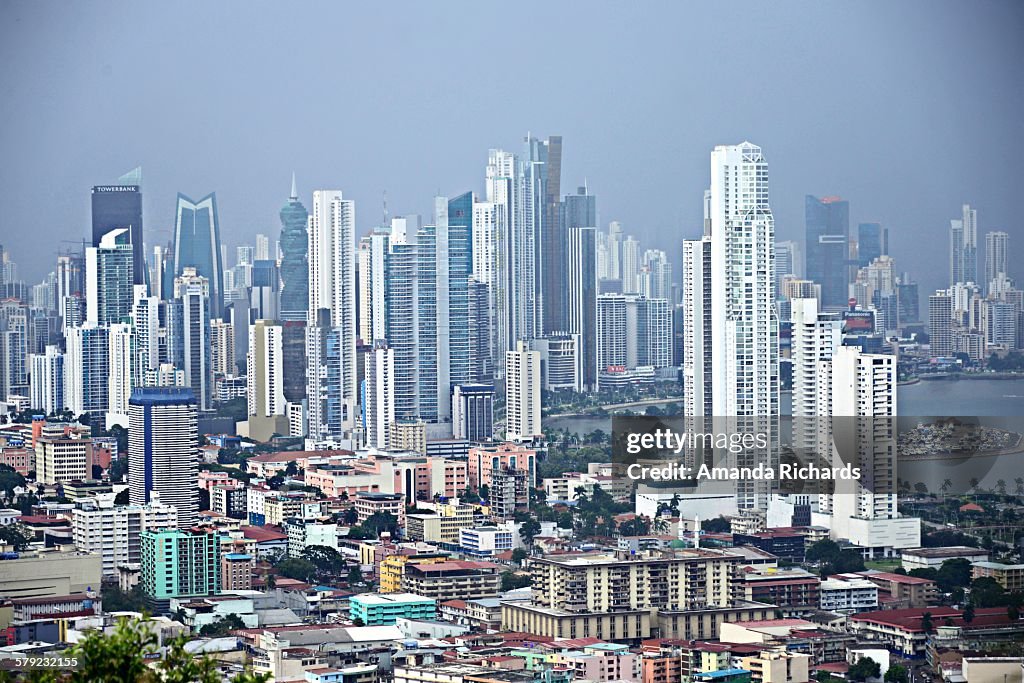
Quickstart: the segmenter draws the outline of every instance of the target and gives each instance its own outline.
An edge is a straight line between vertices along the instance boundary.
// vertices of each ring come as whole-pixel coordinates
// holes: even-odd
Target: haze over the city
[[[4,2],[0,8],[2,184],[7,195],[0,240],[31,284],[53,269],[56,253],[89,234],[89,189],[142,165],[146,245],[169,242],[177,191],[197,198],[216,190],[226,244],[251,243],[257,231],[276,236],[293,169],[303,198],[316,188],[337,188],[356,201],[359,235],[381,222],[384,192],[390,214],[417,212],[429,217],[434,193],[481,192],[489,147],[520,151],[524,134],[564,136],[563,192],[586,182],[598,199],[599,224],[613,220],[678,263],[681,239],[698,235],[711,148],[748,139],[763,147],[772,169],[771,199],[780,239],[803,239],[805,194],[839,195],[851,201],[851,231],[862,221],[880,221],[890,230],[891,254],[921,285],[921,296],[947,282],[949,221],[966,201],[978,209],[979,232],[1006,230],[1014,253],[1024,239],[1016,198],[1023,175],[1015,142],[1024,132],[1022,72],[1024,7],[1015,2],[788,3],[647,3],[631,7],[610,3],[428,4],[52,3]]]

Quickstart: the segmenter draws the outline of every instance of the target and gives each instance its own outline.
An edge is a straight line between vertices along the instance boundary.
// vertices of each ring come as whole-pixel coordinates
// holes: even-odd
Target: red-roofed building
[[[883,642],[891,649],[899,651],[906,655],[923,654],[930,633],[950,626],[962,628],[962,633],[978,637],[988,636],[993,639],[1006,640],[1024,636],[1024,621],[1010,621],[1006,607],[976,608],[974,618],[970,623],[964,623],[962,611],[951,607],[935,606],[934,607],[866,612],[850,617],[850,627],[861,639]],[[930,614],[931,626],[927,625],[924,614]]]
[[[837,575],[844,578],[854,577],[867,579],[878,586],[879,592],[879,603],[885,605],[887,609],[921,608],[934,604],[937,600],[938,593],[936,584],[933,580],[919,577],[872,570],[861,572]]]
[[[959,511],[965,513],[969,512],[974,513],[983,513],[985,509],[980,506],[974,503],[967,503],[959,507]]]

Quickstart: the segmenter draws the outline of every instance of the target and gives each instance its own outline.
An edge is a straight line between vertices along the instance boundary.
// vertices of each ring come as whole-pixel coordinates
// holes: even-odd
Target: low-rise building
[[[400,524],[404,525],[405,511],[405,497],[400,493],[358,492],[355,497],[355,505],[359,524],[363,523],[373,515],[379,513],[391,514],[398,519]]]
[[[797,568],[782,569],[766,568],[761,570],[743,571],[737,576],[737,583],[745,600],[776,605],[786,614],[796,614],[819,610],[821,601],[820,590],[821,580],[815,575],[805,570]]]
[[[810,679],[809,670],[810,658],[807,654],[789,652],[781,651],[764,651],[755,656],[743,657],[740,661],[740,667],[751,672],[751,682],[756,683],[807,683]]]
[[[140,584],[147,595],[158,601],[164,601],[174,598],[217,594],[220,590],[220,546],[218,534],[212,530],[196,529],[171,529],[150,530],[142,532],[142,548]]]
[[[252,571],[254,564],[254,557],[246,553],[229,552],[223,554],[221,560],[221,586],[223,591],[243,591],[252,589]]]
[[[102,574],[102,558],[98,553],[78,552],[47,551],[0,554],[0,598],[37,598],[81,593],[99,588]]]
[[[844,613],[852,613],[872,610],[878,608],[878,586],[869,580],[858,577],[846,578],[833,576],[821,582],[820,589],[822,610]]]
[[[514,545],[513,533],[511,529],[493,526],[464,528],[460,530],[459,545],[466,554],[481,557],[490,557],[513,549]]]
[[[501,585],[500,567],[494,563],[479,561],[458,561],[450,560],[445,562],[405,564],[402,586],[405,591],[441,601],[455,599],[465,600],[482,598],[495,597],[500,593]]]
[[[352,596],[349,601],[349,616],[354,621],[358,620],[363,626],[394,625],[399,618],[431,620],[437,617],[437,600],[426,596],[408,593],[383,594],[379,593],[365,593]]]
[[[992,578],[1008,592],[1019,592],[1024,590],[1024,564],[1006,564],[986,561],[972,563],[972,579]]]
[[[990,558],[988,552],[982,549],[963,546],[947,546],[943,547],[903,549],[900,554],[903,569],[909,572],[915,569],[939,569],[944,562],[951,559],[963,558],[973,563],[986,561]]]

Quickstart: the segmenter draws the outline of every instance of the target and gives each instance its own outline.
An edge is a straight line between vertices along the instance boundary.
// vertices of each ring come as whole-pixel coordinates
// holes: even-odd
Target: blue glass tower
[[[293,173],[290,199],[279,212],[282,228],[280,235],[282,258],[280,267],[283,284],[280,297],[280,316],[283,321],[306,321],[309,302],[308,241],[307,225],[309,213],[299,200]]]
[[[841,310],[847,306],[849,295],[848,289],[849,245],[849,203],[837,197],[827,197],[820,199],[807,194],[805,202],[806,250],[806,278],[821,285],[822,293],[821,307],[826,309]]]
[[[177,197],[176,222],[174,235],[173,270],[166,273],[165,292],[173,291],[174,279],[182,274],[184,267],[195,267],[197,274],[209,279],[209,291],[211,319],[222,316],[224,294],[223,285],[223,266],[221,256],[221,243],[215,193],[211,193],[197,202],[180,193]]]

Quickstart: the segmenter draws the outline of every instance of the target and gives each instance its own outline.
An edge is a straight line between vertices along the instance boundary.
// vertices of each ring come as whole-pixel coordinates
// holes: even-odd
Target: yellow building
[[[402,586],[405,566],[407,563],[418,564],[428,564],[446,561],[449,556],[442,554],[431,554],[409,555],[393,554],[382,560],[378,571],[379,577],[379,593],[394,593],[403,592]]]

